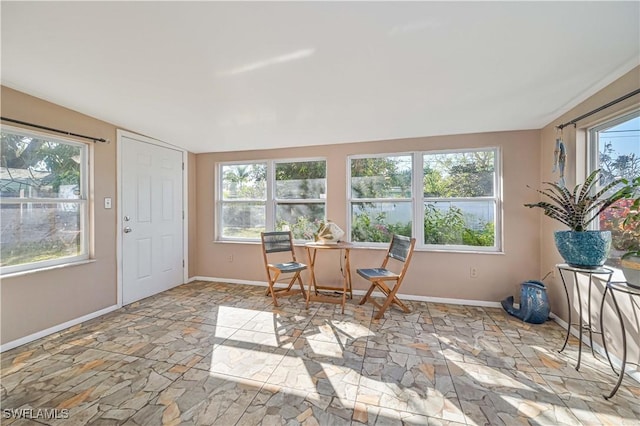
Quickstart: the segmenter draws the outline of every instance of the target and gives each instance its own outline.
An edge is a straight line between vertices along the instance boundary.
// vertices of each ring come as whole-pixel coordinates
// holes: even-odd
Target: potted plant
[[[629,285],[640,288],[640,176],[633,179],[626,187],[627,192],[631,193],[631,203],[628,211],[623,223],[623,235],[624,247],[627,251],[621,258],[621,267]]]
[[[611,246],[611,231],[588,231],[588,226],[604,210],[620,199],[629,197],[631,192],[626,186],[612,193],[609,192],[621,183],[627,185],[626,179],[617,179],[611,182],[596,192],[594,188],[601,169],[592,172],[583,183],[577,185],[572,192],[564,187],[552,182],[542,182],[548,187],[537,191],[549,200],[524,205],[531,208],[537,207],[543,209],[545,215],[562,223],[571,229],[567,231],[555,231],[554,236],[557,249],[567,264],[574,267],[592,269],[602,266],[607,259]]]

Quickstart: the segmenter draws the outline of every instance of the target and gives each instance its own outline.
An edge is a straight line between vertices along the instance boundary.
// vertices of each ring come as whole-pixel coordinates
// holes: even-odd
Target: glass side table
[[[611,297],[613,301],[615,309],[619,322],[622,334],[622,357],[621,368],[619,373],[616,372],[609,356],[606,344],[606,340],[603,335],[603,345],[609,362],[614,373],[618,374],[618,379],[615,386],[609,395],[603,395],[607,400],[613,397],[618,390],[623,380],[626,364],[627,350],[626,337],[625,322],[616,299],[615,294],[618,293],[629,295],[631,297],[635,297],[640,296],[640,289],[632,286],[628,286],[627,282],[608,282],[605,289],[600,309],[600,326],[601,330],[604,330],[603,325],[602,313],[606,294],[610,290]]]
[[[567,298],[568,310],[568,326],[564,344],[558,352],[563,352],[568,342],[572,325],[577,325],[579,330],[578,360],[575,369],[579,370],[581,362],[581,354],[583,342],[583,330],[588,331],[589,337],[589,343],[591,347],[592,354],[595,358],[595,353],[593,349],[593,334],[602,334],[602,330],[594,330],[591,319],[591,295],[594,276],[602,276],[608,285],[614,272],[611,268],[601,267],[593,269],[589,269],[573,267],[567,264],[558,264],[557,266],[562,281]],[[575,292],[578,300],[578,313],[579,317],[577,323],[572,323],[572,298],[570,298],[566,281],[565,275],[573,274],[574,283],[576,288]],[[582,298],[577,276],[582,275],[588,276],[587,315],[588,316],[586,324],[583,319],[582,302]]]

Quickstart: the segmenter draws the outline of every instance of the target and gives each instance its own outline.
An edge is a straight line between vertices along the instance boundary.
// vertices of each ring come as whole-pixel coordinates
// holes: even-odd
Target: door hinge
[[[185,266],[185,262],[183,258],[182,263],[183,269]]]
[[[185,214],[183,209],[182,214],[182,218],[184,221],[185,217]]]
[[[185,165],[183,161],[182,163],[182,170],[186,169],[185,168]]]

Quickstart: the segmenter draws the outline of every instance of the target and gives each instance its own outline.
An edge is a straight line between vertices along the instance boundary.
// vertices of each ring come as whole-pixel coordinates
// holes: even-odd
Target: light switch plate
[[[110,197],[106,197],[105,199],[104,197],[104,208],[107,209],[111,209],[112,207],[112,199]]]

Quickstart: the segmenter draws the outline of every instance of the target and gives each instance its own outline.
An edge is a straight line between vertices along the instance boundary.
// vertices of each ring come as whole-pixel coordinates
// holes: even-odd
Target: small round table
[[[623,281],[621,282],[608,282],[605,289],[600,309],[600,327],[603,331],[603,318],[602,314],[606,295],[609,290],[614,304],[615,310],[619,320],[622,334],[622,359],[620,371],[619,373],[616,372],[609,356],[606,344],[606,340],[603,335],[603,346],[612,369],[618,376],[617,383],[609,395],[603,395],[605,399],[612,398],[618,390],[623,380],[626,364],[627,350],[626,337],[625,322],[614,293],[619,293],[628,295],[632,297],[640,296],[640,289],[629,285]]]

